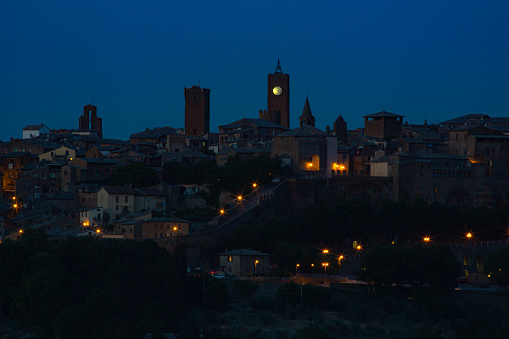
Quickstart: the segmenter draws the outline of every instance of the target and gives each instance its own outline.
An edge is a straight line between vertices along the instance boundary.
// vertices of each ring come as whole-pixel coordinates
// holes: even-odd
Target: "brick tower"
[[[185,99],[185,134],[188,136],[200,136],[206,133],[209,133],[210,117],[210,89],[202,88],[198,86],[192,86],[194,87],[184,89]]]
[[[280,117],[280,122],[272,121],[285,127],[289,128],[290,122],[289,96],[290,92],[289,83],[289,75],[282,72],[279,59],[278,60],[276,71],[272,74],[268,74],[267,101],[267,116],[277,116],[279,111]]]
[[[79,131],[86,132],[86,131],[91,132],[102,138],[102,118],[97,117],[97,107],[91,104],[84,106],[84,111],[83,115],[79,119]]]

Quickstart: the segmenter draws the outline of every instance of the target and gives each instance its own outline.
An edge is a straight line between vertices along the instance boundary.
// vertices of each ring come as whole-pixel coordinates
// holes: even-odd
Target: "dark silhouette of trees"
[[[130,164],[117,167],[114,172],[112,177],[111,184],[117,186],[130,185],[134,188],[141,187],[146,187],[155,185],[159,183],[159,178],[155,170],[150,167],[144,163],[139,162],[135,162]]]

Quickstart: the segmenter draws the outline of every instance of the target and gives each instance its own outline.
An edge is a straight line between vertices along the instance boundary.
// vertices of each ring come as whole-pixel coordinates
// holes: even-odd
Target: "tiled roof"
[[[470,114],[463,116],[445,121],[442,122],[442,124],[463,124],[467,122],[472,119],[476,119],[477,120],[483,118],[489,118],[489,116],[485,114]]]
[[[234,250],[223,253],[220,253],[220,255],[230,255],[237,256],[235,255],[244,256],[270,256],[270,254],[264,253],[259,251],[255,251],[250,249],[237,249],[239,250]]]
[[[388,112],[384,111],[379,112],[368,115],[362,117],[366,118],[383,117],[404,117],[404,116]]]
[[[153,188],[135,188],[134,191],[135,191],[135,195],[150,196],[165,196],[165,194],[163,192]]]
[[[146,222],[160,222],[177,223],[190,223],[190,221],[174,217],[170,218],[153,218],[143,221]]]
[[[325,132],[318,129],[309,125],[304,125],[286,132],[277,135],[277,137],[301,137],[320,136],[324,137],[328,135]]]
[[[131,188],[128,186],[103,186],[102,188],[109,194],[125,194],[134,195],[135,193],[135,191]]]
[[[40,125],[27,125],[27,126],[22,129],[24,130],[40,130],[44,125],[42,124],[38,124]]]
[[[142,132],[131,134],[130,138],[132,139],[145,138],[158,138],[164,135],[173,134],[173,135],[177,134],[177,130],[175,128],[169,127],[159,127],[152,129],[148,129],[148,128],[144,131]]]

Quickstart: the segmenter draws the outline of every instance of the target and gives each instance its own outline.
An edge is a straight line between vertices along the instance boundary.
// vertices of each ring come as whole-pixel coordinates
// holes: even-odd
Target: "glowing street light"
[[[257,185],[258,184],[254,183],[252,185],[253,189],[256,189]]]
[[[241,202],[243,198],[242,197],[240,194],[237,198],[238,202]]]
[[[328,249],[324,249],[323,252],[325,254],[329,253],[329,250]]]
[[[298,267],[300,267],[300,264],[296,264],[296,275],[297,277]]]
[[[430,237],[427,236],[423,238],[423,240],[425,243],[429,243],[430,241]]]
[[[466,234],[466,237],[470,240],[472,238],[472,234],[470,232]]]
[[[325,272],[325,276],[326,276],[326,272],[327,268],[329,265],[329,263],[322,263],[322,265],[324,268]]]
[[[257,265],[259,262],[259,260],[255,260],[255,276],[257,276]]]
[[[21,235],[23,233],[23,229],[20,229],[19,232]]]

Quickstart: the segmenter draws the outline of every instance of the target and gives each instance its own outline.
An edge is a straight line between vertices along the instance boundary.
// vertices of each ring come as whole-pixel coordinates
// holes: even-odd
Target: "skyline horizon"
[[[409,123],[436,123],[466,114],[485,114],[496,117],[509,115],[509,63],[509,46],[505,32],[509,31],[509,3],[499,0],[488,3],[467,0],[460,3],[428,2],[421,4],[398,0],[382,3],[370,0],[348,3],[268,2],[223,4],[197,1],[193,3],[157,1],[146,3],[128,0],[119,5],[96,0],[42,4],[34,0],[0,3],[0,29],[5,33],[0,39],[4,51],[0,87],[0,100],[3,105],[4,123],[0,125],[0,141],[21,136],[23,127],[42,122],[52,128],[77,128],[83,106],[91,103],[98,107],[98,115],[103,118],[105,136],[122,140],[146,128],[169,126],[176,128],[184,126],[184,88],[199,84],[211,90],[211,124],[213,128],[247,117],[257,118],[259,110],[267,109],[267,74],[274,72],[279,55],[283,72],[290,75],[290,128],[296,127],[307,95],[318,128],[323,130],[341,114],[351,130],[364,126],[362,116],[385,111],[405,116]]]

